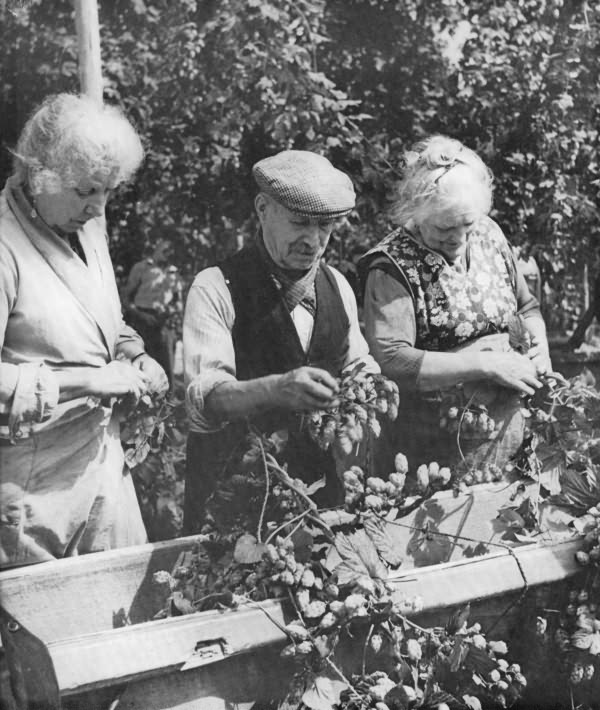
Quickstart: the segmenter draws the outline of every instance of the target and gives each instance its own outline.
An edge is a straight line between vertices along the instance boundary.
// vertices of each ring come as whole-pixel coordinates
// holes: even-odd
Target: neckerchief
[[[270,256],[264,244],[261,233],[255,238],[259,253],[267,267],[271,277],[280,292],[290,314],[298,304],[302,305],[314,317],[316,313],[316,303],[315,278],[320,262],[316,261],[308,271],[303,271],[284,269],[277,265]]]

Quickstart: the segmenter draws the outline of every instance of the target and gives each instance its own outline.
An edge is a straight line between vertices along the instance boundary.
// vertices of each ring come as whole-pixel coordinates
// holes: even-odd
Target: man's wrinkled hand
[[[281,408],[294,411],[307,411],[331,408],[339,404],[336,398],[339,388],[337,380],[326,370],[314,367],[304,366],[291,371],[280,376],[275,387],[275,405]]]

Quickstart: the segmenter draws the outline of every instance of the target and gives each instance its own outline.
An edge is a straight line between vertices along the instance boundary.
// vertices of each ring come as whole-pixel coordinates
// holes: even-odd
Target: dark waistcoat
[[[326,265],[321,265],[317,272],[315,283],[317,308],[312,336],[308,351],[304,353],[293,322],[278,288],[259,255],[257,248],[251,245],[230,257],[220,265],[231,293],[235,314],[235,320],[232,335],[236,359],[236,377],[241,380],[252,379],[266,375],[283,373],[303,365],[310,365],[327,370],[334,376],[338,376],[342,370],[348,351],[349,322],[334,275]]]
[[[231,294],[235,315],[232,336],[236,361],[236,376],[238,380],[249,380],[273,374],[281,374],[305,365],[324,369],[338,377],[346,361],[349,345],[349,320],[333,272],[325,265],[320,265],[315,279],[316,311],[312,335],[308,351],[304,352],[292,319],[278,288],[254,245],[250,245],[222,262],[220,266]],[[190,433],[188,440],[184,526],[185,533],[196,533],[203,518],[204,503],[214,488],[217,477],[222,474],[233,451],[240,444],[247,429],[247,422],[238,422],[212,433]],[[310,482],[326,475],[329,482],[325,490],[319,491],[315,498],[318,505],[330,505],[341,502],[332,454],[323,451],[304,433],[296,430],[300,418],[289,413],[271,411],[252,420],[265,434],[288,426],[291,435],[285,456],[290,474]]]

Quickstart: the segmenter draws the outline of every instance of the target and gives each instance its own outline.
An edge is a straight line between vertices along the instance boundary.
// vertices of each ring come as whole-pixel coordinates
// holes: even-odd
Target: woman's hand
[[[543,342],[533,336],[532,341],[532,347],[527,351],[527,356],[535,366],[538,376],[552,371],[552,364],[550,358],[547,342]]]
[[[148,380],[148,390],[150,394],[164,394],[169,388],[169,383],[168,378],[164,370],[158,362],[146,353],[143,353],[133,360],[133,367],[144,373]]]
[[[535,362],[531,359],[514,351],[510,352],[501,352],[481,351],[482,365],[487,378],[501,385],[518,391],[527,395],[533,395],[536,389],[542,387],[542,382],[537,378],[538,372]]]
[[[136,401],[149,390],[150,378],[145,372],[126,361],[115,360],[102,367],[91,371],[89,388],[90,394],[101,399],[109,397],[123,397],[129,395]]]

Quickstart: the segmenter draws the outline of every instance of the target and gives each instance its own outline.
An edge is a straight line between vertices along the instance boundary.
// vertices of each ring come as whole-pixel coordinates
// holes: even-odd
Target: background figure
[[[540,270],[536,260],[530,252],[521,246],[515,246],[513,249],[517,258],[517,265],[526,282],[531,293],[536,299],[541,306],[542,303],[542,279]]]
[[[600,274],[594,279],[593,293],[590,305],[581,317],[579,322],[568,342],[571,347],[575,349],[579,348],[583,343],[585,339],[587,330],[595,319],[598,324],[600,324]]]
[[[142,145],[133,127],[116,107],[98,106],[89,99],[61,93],[46,99],[25,125],[14,153],[14,171],[0,198],[0,566],[19,565],[146,542],[146,535],[132,481],[124,462],[117,417],[113,416],[113,404],[123,399],[131,407],[143,394],[167,390],[166,374],[145,352],[140,337],[124,323],[105,230],[104,208],[110,191],[132,176],[143,158]]]
[[[151,254],[133,266],[122,292],[122,298],[127,320],[143,339],[146,350],[164,368],[172,388],[176,337],[176,321],[181,318],[182,308],[182,285],[177,267],[169,263],[169,242],[160,239]]]

